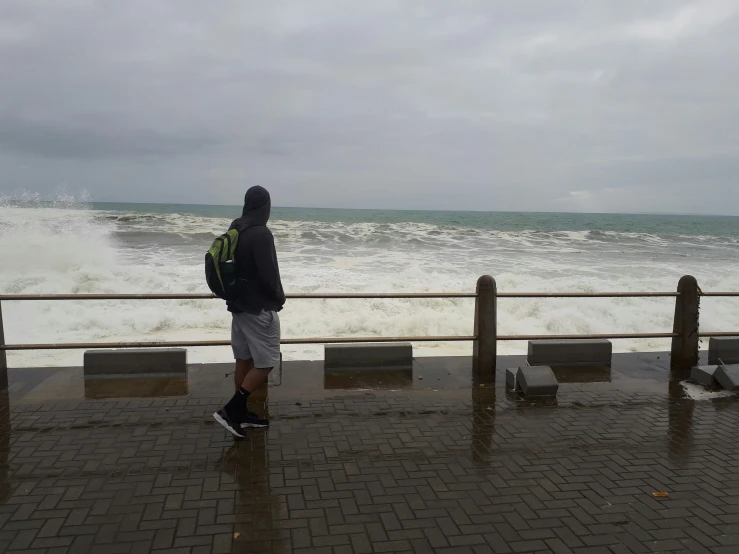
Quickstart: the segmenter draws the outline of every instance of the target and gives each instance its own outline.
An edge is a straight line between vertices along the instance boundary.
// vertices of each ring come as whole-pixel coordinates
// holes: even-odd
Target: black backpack
[[[208,286],[215,295],[225,300],[234,300],[237,293],[237,280],[235,264],[235,254],[239,236],[238,230],[232,229],[215,239],[205,256],[205,273]]]

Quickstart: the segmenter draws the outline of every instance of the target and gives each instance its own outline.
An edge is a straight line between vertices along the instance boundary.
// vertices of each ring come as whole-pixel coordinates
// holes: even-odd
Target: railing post
[[[678,287],[673,328],[673,332],[678,335],[672,338],[671,357],[671,369],[680,371],[689,370],[698,364],[699,354],[699,314],[700,294],[697,280],[692,276],[686,275],[680,279]]]
[[[6,350],[0,350],[0,391],[6,390],[8,386],[7,363]],[[3,326],[2,311],[2,306],[0,301],[0,346],[4,346],[5,342]]]
[[[475,311],[474,332],[475,338],[473,345],[473,366],[474,376],[477,380],[485,382],[495,382],[497,347],[497,288],[495,280],[491,276],[485,275],[478,278]]]

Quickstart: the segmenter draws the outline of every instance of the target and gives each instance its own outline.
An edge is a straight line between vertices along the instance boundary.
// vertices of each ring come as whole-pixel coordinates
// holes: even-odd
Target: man
[[[240,231],[235,254],[236,274],[238,278],[238,294],[236,300],[228,302],[228,308],[232,315],[232,347],[236,361],[235,376],[236,393],[226,405],[213,414],[215,420],[236,437],[244,438],[244,427],[267,427],[270,423],[248,410],[247,403],[250,394],[265,382],[271,370],[280,363],[280,324],[278,313],[286,301],[280,277],[273,235],[266,225],[270,215],[271,205],[270,195],[266,189],[256,186],[249,189],[246,193],[242,217],[234,221],[231,228]]]

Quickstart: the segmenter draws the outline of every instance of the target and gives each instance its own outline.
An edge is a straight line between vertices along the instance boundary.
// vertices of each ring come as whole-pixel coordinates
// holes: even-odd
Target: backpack
[[[234,300],[237,293],[237,279],[234,259],[239,236],[238,230],[232,229],[215,239],[205,256],[205,273],[208,286],[215,295],[225,300]]]

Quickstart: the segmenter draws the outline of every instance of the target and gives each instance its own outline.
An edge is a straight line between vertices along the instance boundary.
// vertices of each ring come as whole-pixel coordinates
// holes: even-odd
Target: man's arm
[[[259,241],[254,250],[254,258],[260,280],[265,291],[277,302],[282,306],[285,302],[285,295],[282,287],[279,270],[274,240],[272,233],[269,230],[259,235]]]

